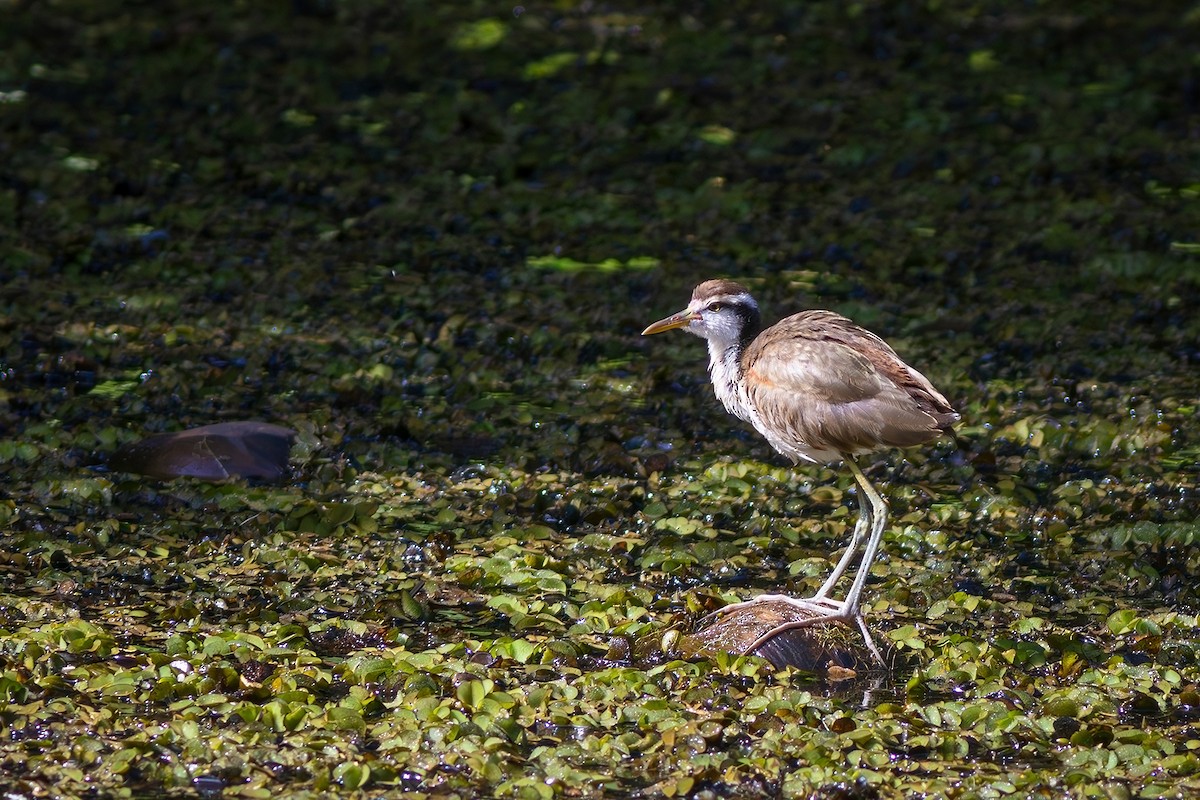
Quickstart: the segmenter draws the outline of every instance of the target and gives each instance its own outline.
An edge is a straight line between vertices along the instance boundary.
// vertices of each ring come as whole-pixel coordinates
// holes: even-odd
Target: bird
[[[861,599],[869,572],[879,550],[887,521],[888,505],[857,464],[855,457],[885,449],[913,447],[951,431],[961,417],[925,376],[904,362],[883,339],[831,310],[810,310],[791,315],[764,330],[758,303],[743,285],[722,277],[697,284],[686,309],[646,326],[643,336],[679,329],[708,340],[710,378],[717,398],[728,412],[751,425],[780,453],[794,463],[846,464],[858,487],[860,512],[847,547],[818,591],[808,599],[769,593],[721,608],[715,614],[723,614],[763,602],[785,602],[806,612],[807,617],[769,629],[745,650],[750,653],[783,631],[828,622],[857,624],[872,655],[882,664],[887,664],[872,639],[861,610]],[[860,554],[856,573],[843,599],[834,598],[835,586]]]

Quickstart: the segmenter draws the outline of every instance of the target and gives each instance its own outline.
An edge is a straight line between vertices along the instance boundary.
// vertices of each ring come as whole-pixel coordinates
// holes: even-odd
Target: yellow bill
[[[651,335],[674,329],[685,327],[700,316],[698,313],[690,309],[686,309],[671,316],[653,323],[646,328],[641,335]]]

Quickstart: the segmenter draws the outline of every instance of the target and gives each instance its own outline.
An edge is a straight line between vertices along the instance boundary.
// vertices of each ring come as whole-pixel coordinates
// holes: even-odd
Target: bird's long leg
[[[814,599],[828,597],[838,581],[853,561],[865,535],[870,523],[870,517],[865,508],[860,508],[860,513],[856,522],[852,536],[845,551],[832,571],[822,586],[814,595]]]
[[[872,509],[864,494],[860,493],[859,500],[859,514],[855,524],[852,536],[845,551],[831,573],[812,599],[816,600],[828,598],[835,585],[853,561],[854,557],[862,543],[863,538],[872,520]],[[849,464],[854,464],[852,457],[846,455],[842,459]]]
[[[871,568],[882,540],[888,516],[888,505],[875,489],[855,462],[847,458],[846,463],[851,470],[860,488],[865,509],[870,506],[871,532],[865,546],[857,573],[845,601],[844,609],[847,616],[853,616],[861,620],[860,604],[861,596]]]
[[[722,614],[762,602],[784,602],[813,614],[808,618],[787,623],[774,627],[756,639],[745,651],[752,652],[776,636],[786,631],[832,621],[848,624],[853,621],[858,625],[867,647],[879,663],[886,664],[867,627],[860,608],[861,596],[870,570],[882,540],[888,513],[887,505],[852,458],[846,456],[845,461],[854,476],[860,490],[860,513],[850,543],[829,577],[812,598],[795,598],[784,595],[760,595],[750,600],[729,605],[714,613]],[[856,576],[844,601],[832,600],[827,596],[852,562],[869,527],[870,531]]]
[[[749,600],[729,604],[708,617],[735,611],[756,603],[767,602],[785,602],[809,610],[819,608],[823,614],[844,612],[853,608],[845,602],[831,599],[830,594],[838,581],[853,562],[869,527],[873,529],[876,505],[871,499],[872,495],[886,514],[886,507],[868,483],[865,491],[860,491],[859,500],[860,512],[847,548],[824,583],[812,597],[803,599],[779,594],[763,594]],[[843,459],[851,468],[857,484],[862,488],[866,479],[851,456],[844,454]],[[851,615],[847,613],[847,621]]]
[[[823,619],[826,615],[842,613],[847,607],[844,602],[831,599],[830,594],[838,581],[852,563],[862,544],[863,539],[872,521],[872,507],[865,494],[860,492],[859,499],[860,512],[851,537],[846,549],[830,574],[816,593],[811,598],[797,598],[780,594],[763,594],[749,600],[730,604],[713,613],[710,617],[735,611],[757,603],[768,602],[785,602],[809,611],[820,610]],[[843,456],[846,462],[852,462],[851,456]]]

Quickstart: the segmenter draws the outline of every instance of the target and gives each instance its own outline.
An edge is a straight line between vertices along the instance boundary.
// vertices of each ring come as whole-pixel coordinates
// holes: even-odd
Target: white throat
[[[742,369],[740,361],[741,351],[736,341],[719,341],[714,338],[707,341],[710,357],[709,370],[715,393],[727,411],[742,420],[755,424],[754,413],[741,388],[741,377]]]

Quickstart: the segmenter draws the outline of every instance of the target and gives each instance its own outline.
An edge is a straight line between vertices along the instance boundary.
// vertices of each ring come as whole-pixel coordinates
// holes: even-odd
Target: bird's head
[[[679,328],[708,340],[722,348],[750,339],[757,334],[760,327],[760,315],[757,303],[744,286],[729,280],[718,279],[706,281],[697,286],[686,309],[652,324],[643,331],[644,336]]]

